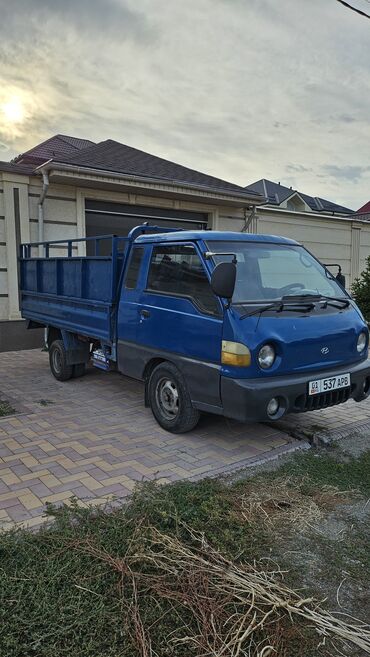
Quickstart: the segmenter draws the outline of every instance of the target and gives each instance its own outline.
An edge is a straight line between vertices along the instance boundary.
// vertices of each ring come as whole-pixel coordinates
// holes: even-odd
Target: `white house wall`
[[[341,219],[311,216],[307,213],[279,212],[259,207],[255,218],[250,223],[249,232],[280,235],[292,238],[302,243],[323,262],[339,262],[347,279],[347,288],[364,267],[366,258],[370,253],[370,224]],[[242,231],[245,221],[243,209],[168,198],[151,197],[133,193],[121,193],[60,184],[50,184],[44,206],[44,240],[72,239],[85,236],[85,198],[165,208],[204,212],[208,214],[210,229]],[[19,188],[21,235],[22,241],[38,241],[38,201],[42,188],[39,178],[30,178],[0,174],[0,321],[20,317],[17,309],[16,254],[14,242],[14,210],[12,196],[14,187]],[[55,248],[52,254],[65,255],[65,249]],[[83,256],[83,247],[79,246],[79,253]]]
[[[85,198],[137,205],[144,205],[169,209],[177,209],[202,212],[208,214],[210,227],[216,228],[216,221],[218,217],[218,208],[210,204],[166,198],[153,197],[132,193],[117,193],[110,191],[93,189],[84,187],[80,188],[68,185],[51,183],[44,204],[44,241],[74,239],[85,236]],[[10,228],[14,228],[14,210],[11,201],[14,186],[20,188],[21,238],[23,242],[37,242],[39,238],[38,227],[38,202],[42,189],[42,181],[35,177],[23,178],[22,184],[19,184],[22,179],[18,176],[3,174],[7,179],[8,193],[7,223]],[[16,298],[17,286],[16,263],[17,256],[14,241],[14,234],[7,237],[3,188],[5,183],[0,180],[0,269],[8,269],[9,253],[12,260],[11,271],[11,282],[9,286],[8,271],[0,271],[0,320],[18,319],[19,315]],[[244,215],[236,209],[225,208],[229,221]],[[51,247],[51,253],[56,256],[66,255],[65,247]],[[80,245],[78,249],[74,247],[75,252],[84,255],[84,247]],[[37,255],[37,247],[33,252]],[[9,301],[11,297],[11,309]]]
[[[0,269],[7,269],[6,239],[5,231],[5,210],[4,203],[3,184],[0,179]],[[7,273],[6,276],[0,278],[0,320],[8,317],[8,299],[7,295],[8,289]]]
[[[44,241],[75,239],[79,236],[77,228],[77,215],[76,188],[50,184],[43,206],[44,218]],[[39,238],[38,227],[38,203],[42,188],[42,184],[38,181],[30,186],[29,197],[30,241],[37,242]],[[58,256],[66,255],[66,247],[51,247],[51,255]],[[36,248],[33,254],[36,255]]]
[[[366,259],[370,254],[370,222],[354,222],[349,219],[332,217],[328,218],[313,216],[308,213],[274,211],[259,206],[256,214],[249,226],[249,232],[279,235],[293,239],[305,245],[322,263],[337,263],[341,265],[343,273],[346,277],[347,289],[366,266]],[[214,229],[241,231],[244,225],[243,211],[220,208]],[[334,267],[333,274],[337,271]]]
[[[347,282],[347,290],[364,268],[366,255],[370,255],[370,226],[365,223],[355,223],[348,219],[332,217],[333,218],[313,217],[296,213],[287,215],[279,212],[270,212],[259,209],[258,214],[258,232],[266,234],[279,234],[294,239],[303,244],[320,260],[325,263],[340,263]]]
[[[360,271],[363,271],[366,265],[366,260],[370,253],[370,221],[369,223],[369,227],[366,226],[361,228],[360,252],[360,258],[359,256],[360,264]]]

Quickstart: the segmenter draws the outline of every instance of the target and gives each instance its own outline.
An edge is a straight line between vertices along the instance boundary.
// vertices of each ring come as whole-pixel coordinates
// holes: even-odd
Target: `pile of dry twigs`
[[[167,602],[176,615],[183,610],[183,625],[180,632],[168,637],[168,642],[186,647],[186,654],[202,657],[267,657],[280,654],[277,627],[303,623],[317,632],[317,646],[325,646],[349,650],[351,646],[370,654],[370,626],[342,614],[331,614],[312,598],[303,598],[284,584],[283,574],[278,567],[268,570],[260,564],[237,564],[223,556],[208,543],[203,535],[186,527],[182,527],[182,539],[168,535],[148,527],[143,538],[142,526],[137,541],[133,540],[124,558],[113,556],[86,541],[74,546],[95,558],[103,561],[120,574],[121,597],[127,596],[127,587],[132,592],[126,612],[138,652],[143,657],[155,656],[149,629],[144,626],[140,611],[140,603],[148,595]]]
[[[323,486],[311,495],[303,494],[301,489],[305,482],[305,478],[298,479],[291,477],[284,477],[265,483],[263,487],[254,487],[252,481],[242,495],[238,495],[235,500],[235,507],[244,521],[252,525],[256,520],[267,528],[273,529],[277,526],[280,528],[285,525],[296,532],[304,532],[313,528],[318,530],[318,526],[324,515],[324,511],[332,509],[339,504],[343,504],[354,498],[357,494],[356,490],[342,491],[333,486]]]

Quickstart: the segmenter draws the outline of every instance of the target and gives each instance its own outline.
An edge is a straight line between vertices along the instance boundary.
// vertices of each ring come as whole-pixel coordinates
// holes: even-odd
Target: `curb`
[[[280,431],[284,432],[293,438],[300,441],[308,441],[309,445],[315,447],[327,447],[340,440],[356,435],[368,434],[370,438],[370,420],[361,423],[355,422],[349,424],[340,429],[327,430],[323,429],[317,430],[310,430],[309,428],[292,426],[287,422],[279,422],[279,427]],[[269,422],[268,426],[272,426]]]
[[[337,429],[330,431],[321,431],[313,434],[312,439],[312,444],[315,446],[329,446],[338,441],[353,436],[366,434],[370,436],[370,421],[362,423],[353,423],[344,427],[343,429]]]

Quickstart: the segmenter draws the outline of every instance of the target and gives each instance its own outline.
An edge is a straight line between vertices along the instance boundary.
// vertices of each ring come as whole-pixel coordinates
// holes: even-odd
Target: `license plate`
[[[311,381],[309,383],[309,395],[314,395],[331,391],[351,386],[350,385],[350,373],[348,373],[339,375],[322,379]]]

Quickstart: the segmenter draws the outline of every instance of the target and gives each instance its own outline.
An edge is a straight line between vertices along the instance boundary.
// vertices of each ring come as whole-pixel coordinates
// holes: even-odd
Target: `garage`
[[[91,237],[99,235],[108,235],[127,236],[131,229],[147,220],[155,226],[178,228],[180,229],[199,230],[207,228],[208,221],[208,217],[207,213],[196,212],[173,209],[169,209],[143,206],[85,199],[85,208],[86,236]]]

